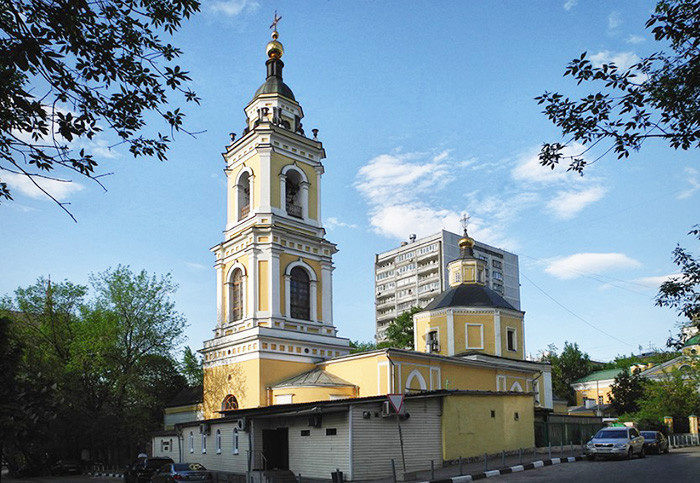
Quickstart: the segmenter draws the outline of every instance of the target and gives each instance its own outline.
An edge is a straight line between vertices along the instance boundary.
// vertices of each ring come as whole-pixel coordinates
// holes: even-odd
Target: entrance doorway
[[[276,429],[263,429],[262,433],[263,437],[263,455],[267,464],[267,469],[289,470],[289,453],[288,428],[278,428]]]

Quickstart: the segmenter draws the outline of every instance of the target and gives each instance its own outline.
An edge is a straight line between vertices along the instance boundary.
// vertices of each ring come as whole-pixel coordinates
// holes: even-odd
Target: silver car
[[[636,428],[630,427],[609,427],[599,430],[591,440],[587,443],[585,451],[587,459],[592,460],[597,456],[615,457],[631,459],[636,454],[641,458],[645,458],[644,439]]]

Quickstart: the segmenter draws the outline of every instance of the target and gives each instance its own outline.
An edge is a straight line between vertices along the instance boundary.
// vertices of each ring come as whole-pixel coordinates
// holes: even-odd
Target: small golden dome
[[[272,40],[267,44],[266,48],[266,52],[269,58],[274,59],[279,59],[283,56],[284,52],[284,48],[281,42],[276,40]]]
[[[465,234],[466,235],[459,239],[458,245],[461,250],[463,250],[467,248],[473,248],[475,243],[473,239],[467,235]]]

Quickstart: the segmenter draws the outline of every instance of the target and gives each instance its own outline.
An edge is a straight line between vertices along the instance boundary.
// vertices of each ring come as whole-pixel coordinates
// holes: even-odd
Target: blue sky
[[[575,341],[595,359],[604,360],[651,346],[662,347],[679,320],[671,310],[654,307],[653,299],[661,279],[677,272],[670,253],[678,242],[694,250],[698,248],[686,234],[699,221],[700,171],[697,152],[679,152],[651,142],[622,162],[610,155],[590,167],[585,176],[540,168],[535,159],[540,143],[560,138],[533,98],[545,90],[584,94],[563,72],[567,62],[585,50],[597,61],[613,60],[627,65],[659,48],[643,25],[656,4],[650,1],[434,2],[203,1],[202,11],[178,33],[175,42],[185,51],[180,63],[191,73],[193,89],[203,98],[200,108],[187,106],[187,128],[202,132],[194,138],[179,133],[166,162],[131,158],[105,134],[92,145],[101,160],[108,192],[85,180],[54,188],[79,221],[76,225],[53,204],[11,179],[16,201],[0,204],[0,295],[30,284],[42,275],[87,284],[88,274],[121,264],[158,273],[171,272],[179,286],[175,306],[188,317],[189,346],[199,349],[216,324],[214,257],[208,249],[221,241],[226,216],[222,153],[230,132],[241,132],[244,126],[243,109],[265,77],[265,46],[274,9],[281,13],[280,39],[286,47],[284,77],[304,109],[306,131],[316,127],[327,153],[323,183],[323,216],[328,239],[339,245],[334,276],[334,319],[343,337],[370,341],[374,333],[373,254],[393,248],[412,233],[424,237],[444,227],[457,232],[462,211],[471,215],[470,233],[478,240],[513,251],[520,256],[522,309],[526,311],[526,351],[535,354],[552,342],[561,349],[565,341]]]

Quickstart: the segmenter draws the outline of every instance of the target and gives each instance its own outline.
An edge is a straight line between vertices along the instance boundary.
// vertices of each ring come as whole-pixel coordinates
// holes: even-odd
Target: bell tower
[[[282,80],[284,47],[279,40],[275,22],[271,40],[266,47],[266,79],[245,108],[246,125],[239,139],[233,134],[224,154],[227,183],[227,218],[223,242],[212,248],[216,258],[218,317],[213,339],[205,341],[203,350],[205,379],[204,402],[206,418],[217,417],[220,410],[271,405],[269,386],[281,380],[312,369],[317,362],[349,353],[349,341],[336,335],[332,307],[332,257],[337,251],[336,246],[327,240],[321,221],[321,181],[325,151],[314,130],[313,138],[308,138],[302,124],[303,112],[292,91]]]

